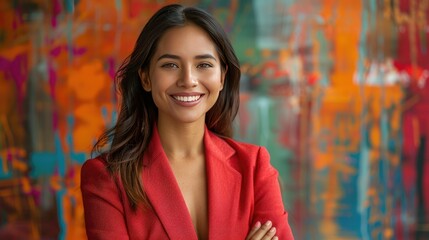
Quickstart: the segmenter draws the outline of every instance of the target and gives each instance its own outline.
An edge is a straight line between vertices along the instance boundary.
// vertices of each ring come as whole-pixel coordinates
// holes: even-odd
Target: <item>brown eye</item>
[[[171,68],[169,69],[173,68],[177,68],[179,67],[175,64],[173,63],[167,63],[165,64],[164,64],[160,67],[165,68]]]
[[[210,64],[206,63],[201,63],[203,64],[200,64],[196,67],[199,68],[209,68],[214,67]]]

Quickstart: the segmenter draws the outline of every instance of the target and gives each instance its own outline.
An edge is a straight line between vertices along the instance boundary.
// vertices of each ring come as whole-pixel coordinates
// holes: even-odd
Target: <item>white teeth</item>
[[[196,101],[202,96],[198,95],[196,96],[172,96],[177,100],[183,102],[191,102]]]

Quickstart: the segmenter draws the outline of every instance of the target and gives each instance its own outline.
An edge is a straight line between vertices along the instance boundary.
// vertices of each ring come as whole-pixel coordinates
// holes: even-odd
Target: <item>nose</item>
[[[183,69],[182,73],[178,82],[178,86],[181,87],[188,88],[192,88],[198,86],[198,78],[196,72],[190,67]]]

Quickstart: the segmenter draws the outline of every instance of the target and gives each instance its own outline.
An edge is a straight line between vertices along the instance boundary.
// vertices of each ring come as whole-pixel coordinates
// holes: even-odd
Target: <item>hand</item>
[[[278,240],[278,236],[275,236],[276,230],[276,228],[272,226],[272,221],[268,221],[263,225],[261,227],[261,223],[258,221],[252,229],[251,229],[246,238],[246,240]]]

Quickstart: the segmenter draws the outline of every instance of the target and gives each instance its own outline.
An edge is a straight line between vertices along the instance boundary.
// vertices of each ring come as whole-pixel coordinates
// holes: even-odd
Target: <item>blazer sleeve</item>
[[[277,230],[276,234],[280,240],[293,240],[294,238],[288,222],[288,214],[285,210],[283,204],[278,176],[278,172],[270,163],[270,157],[268,152],[265,147],[260,147],[257,160],[256,159],[254,187],[255,202],[253,220],[253,226],[259,220],[262,224],[268,220],[272,221],[273,225]]]
[[[124,211],[120,193],[116,183],[107,170],[104,163],[101,159],[90,159],[85,162],[81,169],[81,189],[84,207],[84,212],[86,233],[89,240],[101,240],[108,239],[127,240],[129,239],[126,225],[124,218]]]

